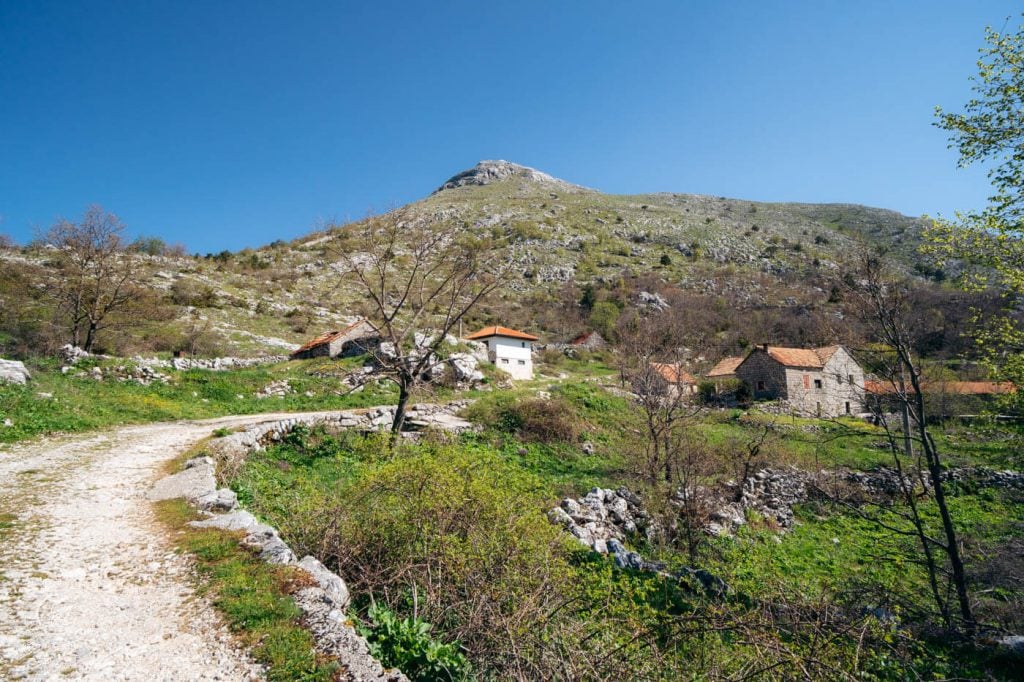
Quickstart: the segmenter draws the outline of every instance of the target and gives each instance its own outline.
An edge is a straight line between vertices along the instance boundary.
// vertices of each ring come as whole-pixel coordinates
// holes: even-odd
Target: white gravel
[[[284,418],[280,414],[128,427],[104,433],[46,439],[0,448],[0,679],[177,680],[260,680],[260,669],[238,649],[210,604],[194,595],[188,558],[175,553],[143,495],[158,475],[160,465],[218,428]]]

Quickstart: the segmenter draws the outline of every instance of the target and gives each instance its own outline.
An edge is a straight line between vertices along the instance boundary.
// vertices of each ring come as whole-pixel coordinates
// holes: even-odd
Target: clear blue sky
[[[155,235],[200,252],[255,246],[304,234],[320,219],[353,217],[425,196],[448,177],[481,159],[504,158],[610,193],[678,191],[771,201],[854,202],[890,208],[914,215],[980,207],[989,191],[983,170],[958,171],[942,132],[932,127],[934,105],[957,109],[965,102],[984,28],[1022,10],[1019,1],[973,0],[646,2],[555,1],[529,2],[135,2],[0,0],[0,230],[23,242],[61,216],[76,218],[93,202],[121,216],[133,234]]]

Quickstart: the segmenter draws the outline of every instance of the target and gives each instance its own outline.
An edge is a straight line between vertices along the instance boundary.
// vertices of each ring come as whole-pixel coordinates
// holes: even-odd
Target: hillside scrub
[[[581,454],[579,441],[524,442],[516,425],[495,418],[533,400],[524,392],[492,392],[472,407],[492,428],[453,440],[406,443],[389,452],[385,437],[302,431],[282,444],[251,455],[232,482],[245,505],[278,527],[297,552],[311,552],[340,572],[352,586],[358,615],[371,625],[370,605],[384,605],[394,617],[431,625],[430,637],[440,645],[459,645],[480,679],[688,679],[754,675],[764,679],[888,679],[990,675],[1002,680],[1011,677],[984,649],[968,648],[932,636],[925,573],[913,560],[913,542],[885,532],[841,506],[819,501],[797,508],[797,526],[783,535],[752,513],[736,537],[709,538],[702,546],[698,566],[724,579],[732,588],[724,595],[709,594],[694,580],[621,569],[609,558],[584,550],[543,516],[562,494],[576,495],[591,486],[635,485],[637,480],[617,452],[622,434],[635,417],[628,403],[587,383],[569,383],[552,392],[551,402],[569,410],[597,446],[594,455]],[[949,499],[961,535],[968,539],[964,557],[974,576],[979,620],[1012,632],[1021,626],[1018,614],[1024,587],[998,571],[1013,554],[1023,517],[1017,491],[957,486]],[[763,461],[777,467],[779,456],[821,466],[838,441],[878,438],[870,426],[860,435],[813,420],[792,420],[773,433]],[[764,415],[735,419],[730,412],[714,412],[695,425],[722,454],[715,477],[735,477],[738,463],[726,457],[777,418]],[[675,571],[691,563],[684,547],[630,538],[629,544]],[[891,456],[869,447],[851,458],[869,467]],[[935,510],[925,504],[922,513],[934,519]],[[964,455],[962,461],[983,462],[977,455]]]

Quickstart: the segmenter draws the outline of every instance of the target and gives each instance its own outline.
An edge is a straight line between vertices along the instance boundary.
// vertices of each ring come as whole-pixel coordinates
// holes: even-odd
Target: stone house
[[[380,340],[379,333],[375,326],[365,319],[361,319],[342,329],[328,332],[313,339],[291,353],[291,359],[308,359],[318,357],[329,357],[334,358],[361,355],[376,348]]]
[[[533,380],[532,351],[532,343],[540,339],[534,335],[500,326],[491,326],[467,336],[466,340],[483,342],[487,347],[488,359],[516,380]]]
[[[792,413],[800,416],[829,418],[860,413],[864,408],[864,374],[862,369],[844,347],[836,345],[813,349],[787,348],[765,344],[752,350],[735,369],[735,376],[743,381],[755,400],[780,400]]]

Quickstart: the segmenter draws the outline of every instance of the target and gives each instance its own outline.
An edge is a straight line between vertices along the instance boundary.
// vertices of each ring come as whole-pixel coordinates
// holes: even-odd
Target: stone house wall
[[[787,399],[789,395],[785,368],[778,362],[772,358],[762,348],[756,348],[738,368],[735,375],[749,387],[751,395],[754,400],[764,400]]]

